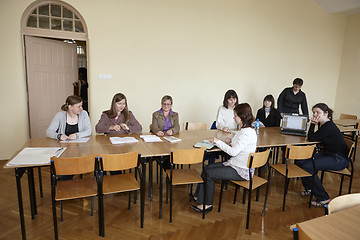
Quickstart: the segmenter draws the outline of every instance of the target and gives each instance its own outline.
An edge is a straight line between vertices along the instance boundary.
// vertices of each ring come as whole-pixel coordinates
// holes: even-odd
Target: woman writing
[[[308,133],[308,141],[320,141],[323,145],[323,152],[318,153],[314,156],[316,171],[321,170],[341,170],[347,167],[349,160],[347,157],[349,151],[343,136],[337,126],[332,122],[332,115],[333,111],[324,103],[318,103],[312,108],[313,116],[311,119],[310,127]],[[316,201],[311,202],[312,206],[320,207],[330,202],[329,194],[326,192],[317,175],[315,174],[314,190],[313,194],[316,198]],[[312,177],[303,177],[301,179],[305,190],[300,194],[303,196],[309,196],[311,192]],[[305,160],[297,160],[296,164],[308,172],[312,174],[314,170],[311,159],[307,159]],[[318,131],[314,132],[315,125],[319,125]]]
[[[167,95],[166,95],[162,98],[161,103],[162,106],[161,109],[157,111],[152,114],[152,120],[151,131],[156,134],[156,135],[161,137],[165,135],[169,135],[170,136],[175,134],[179,132],[180,128],[179,124],[179,120],[178,113],[172,111],[172,107],[173,101],[171,96]]]
[[[233,111],[234,107],[238,104],[238,97],[235,91],[233,90],[228,90],[225,94],[223,102],[223,105],[220,106],[218,110],[216,121],[216,128],[225,132],[229,132],[229,130],[232,130],[237,129],[237,125],[234,119],[234,115]]]
[[[232,139],[231,145],[228,145],[224,142],[215,138],[212,140],[216,145],[218,147],[231,156],[229,160],[223,163],[220,162],[207,165],[205,170],[207,174],[207,184],[206,188],[207,190],[206,194],[205,211],[209,211],[212,210],[214,192],[215,180],[236,180],[238,181],[249,180],[249,170],[247,165],[249,154],[255,152],[256,149],[257,137],[255,130],[250,126],[254,119],[250,105],[247,103],[238,104],[234,109],[234,120],[239,127],[239,130]],[[203,184],[198,184],[194,197],[193,198],[199,206],[191,206],[192,209],[199,212],[203,212],[203,200],[204,188]],[[205,178],[204,171],[201,175],[203,179]],[[254,170],[252,170],[253,175]]]
[[[61,111],[56,114],[52,120],[46,132],[47,137],[55,139],[64,140],[71,140],[79,138],[86,137],[91,135],[91,125],[89,117],[86,111],[83,110],[82,106],[83,102],[81,98],[73,95],[66,98],[65,104],[61,106]]]
[[[135,118],[131,111],[128,110],[127,101],[125,95],[121,93],[114,94],[111,104],[111,108],[103,112],[99,121],[95,127],[97,133],[118,134],[123,134],[140,133],[142,130],[142,128],[138,121]]]
[[[275,104],[274,97],[271,95],[266,95],[263,101],[263,107],[257,111],[256,119],[258,119],[262,122],[265,127],[278,127],[280,126],[281,116],[279,112],[275,107],[274,104]]]

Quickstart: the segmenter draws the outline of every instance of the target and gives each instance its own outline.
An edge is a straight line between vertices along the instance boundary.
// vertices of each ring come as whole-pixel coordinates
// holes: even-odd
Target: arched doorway
[[[28,108],[30,137],[45,137],[45,132],[52,118],[69,95],[83,95],[84,99],[84,107],[87,108],[87,70],[87,54],[88,39],[86,23],[80,13],[70,5],[62,1],[55,0],[53,1],[37,1],[31,4],[23,13],[21,24],[24,48],[24,58],[26,69],[26,77]]]

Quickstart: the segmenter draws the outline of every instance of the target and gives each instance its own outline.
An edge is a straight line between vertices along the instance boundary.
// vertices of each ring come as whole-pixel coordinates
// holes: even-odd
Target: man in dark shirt
[[[296,78],[293,82],[293,87],[289,87],[284,89],[280,94],[278,98],[278,110],[281,114],[283,117],[283,113],[292,113],[299,114],[299,105],[301,105],[302,114],[304,115],[308,115],[308,109],[306,97],[305,93],[301,91],[301,88],[303,84],[303,80],[300,78]]]

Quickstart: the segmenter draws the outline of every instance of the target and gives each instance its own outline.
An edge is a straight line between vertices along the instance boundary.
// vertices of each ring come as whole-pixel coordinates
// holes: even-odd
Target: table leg
[[[149,197],[151,202],[152,202],[153,196],[153,157],[150,157],[149,160]]]
[[[31,168],[27,168],[28,176],[29,194],[30,201],[31,213],[31,218],[34,219],[37,214],[36,201],[35,190],[34,183],[34,179],[33,168],[29,167]]]
[[[21,178],[25,172],[27,170],[24,168],[15,168],[15,173],[17,188],[18,202],[20,219],[21,227],[22,239],[26,239],[26,232],[25,227],[24,214],[22,197],[21,182]]]
[[[158,163],[160,166],[160,176],[159,193],[159,219],[162,219],[162,197],[163,181],[163,166],[162,157],[160,157],[158,161],[159,161]]]

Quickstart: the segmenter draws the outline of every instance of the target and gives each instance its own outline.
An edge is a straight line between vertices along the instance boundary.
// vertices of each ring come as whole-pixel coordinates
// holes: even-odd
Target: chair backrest
[[[267,163],[270,153],[271,150],[269,149],[267,150],[262,152],[250,153],[249,156],[248,161],[248,165],[247,163],[248,168],[258,168],[263,166]],[[252,163],[251,161],[252,158]]]
[[[308,159],[313,157],[315,148],[315,144],[313,145],[299,146],[287,145],[286,150],[285,157],[286,155],[288,159],[300,160],[301,159]]]
[[[204,160],[205,149],[203,148],[195,148],[193,149],[175,149],[171,150],[171,159],[172,163],[177,164],[193,164],[203,162]]]
[[[100,166],[103,171],[110,171],[125,170],[137,167],[138,163],[138,159],[140,158],[140,153],[141,152],[138,151],[134,152],[119,154],[103,154],[99,156],[100,160]]]
[[[88,155],[90,156],[81,157],[63,158],[51,157],[52,162],[53,161],[56,173],[56,175],[66,175],[83,174],[96,171],[95,170],[95,159],[96,155]]]
[[[345,143],[346,143],[349,150],[348,157],[349,158],[351,159],[354,151],[355,149],[355,142],[349,139],[344,137]]]
[[[207,127],[206,123],[199,123],[185,122],[183,126],[184,130],[187,131],[202,130],[206,130],[207,128]]]
[[[343,195],[339,196],[333,199],[332,199],[328,205],[328,214],[334,213],[338,211],[347,209],[355,206],[360,205],[360,193],[353,193],[355,194],[351,194]]]
[[[357,118],[357,116],[355,115],[345,114],[341,113],[340,115],[340,119],[352,119],[356,120]]]

